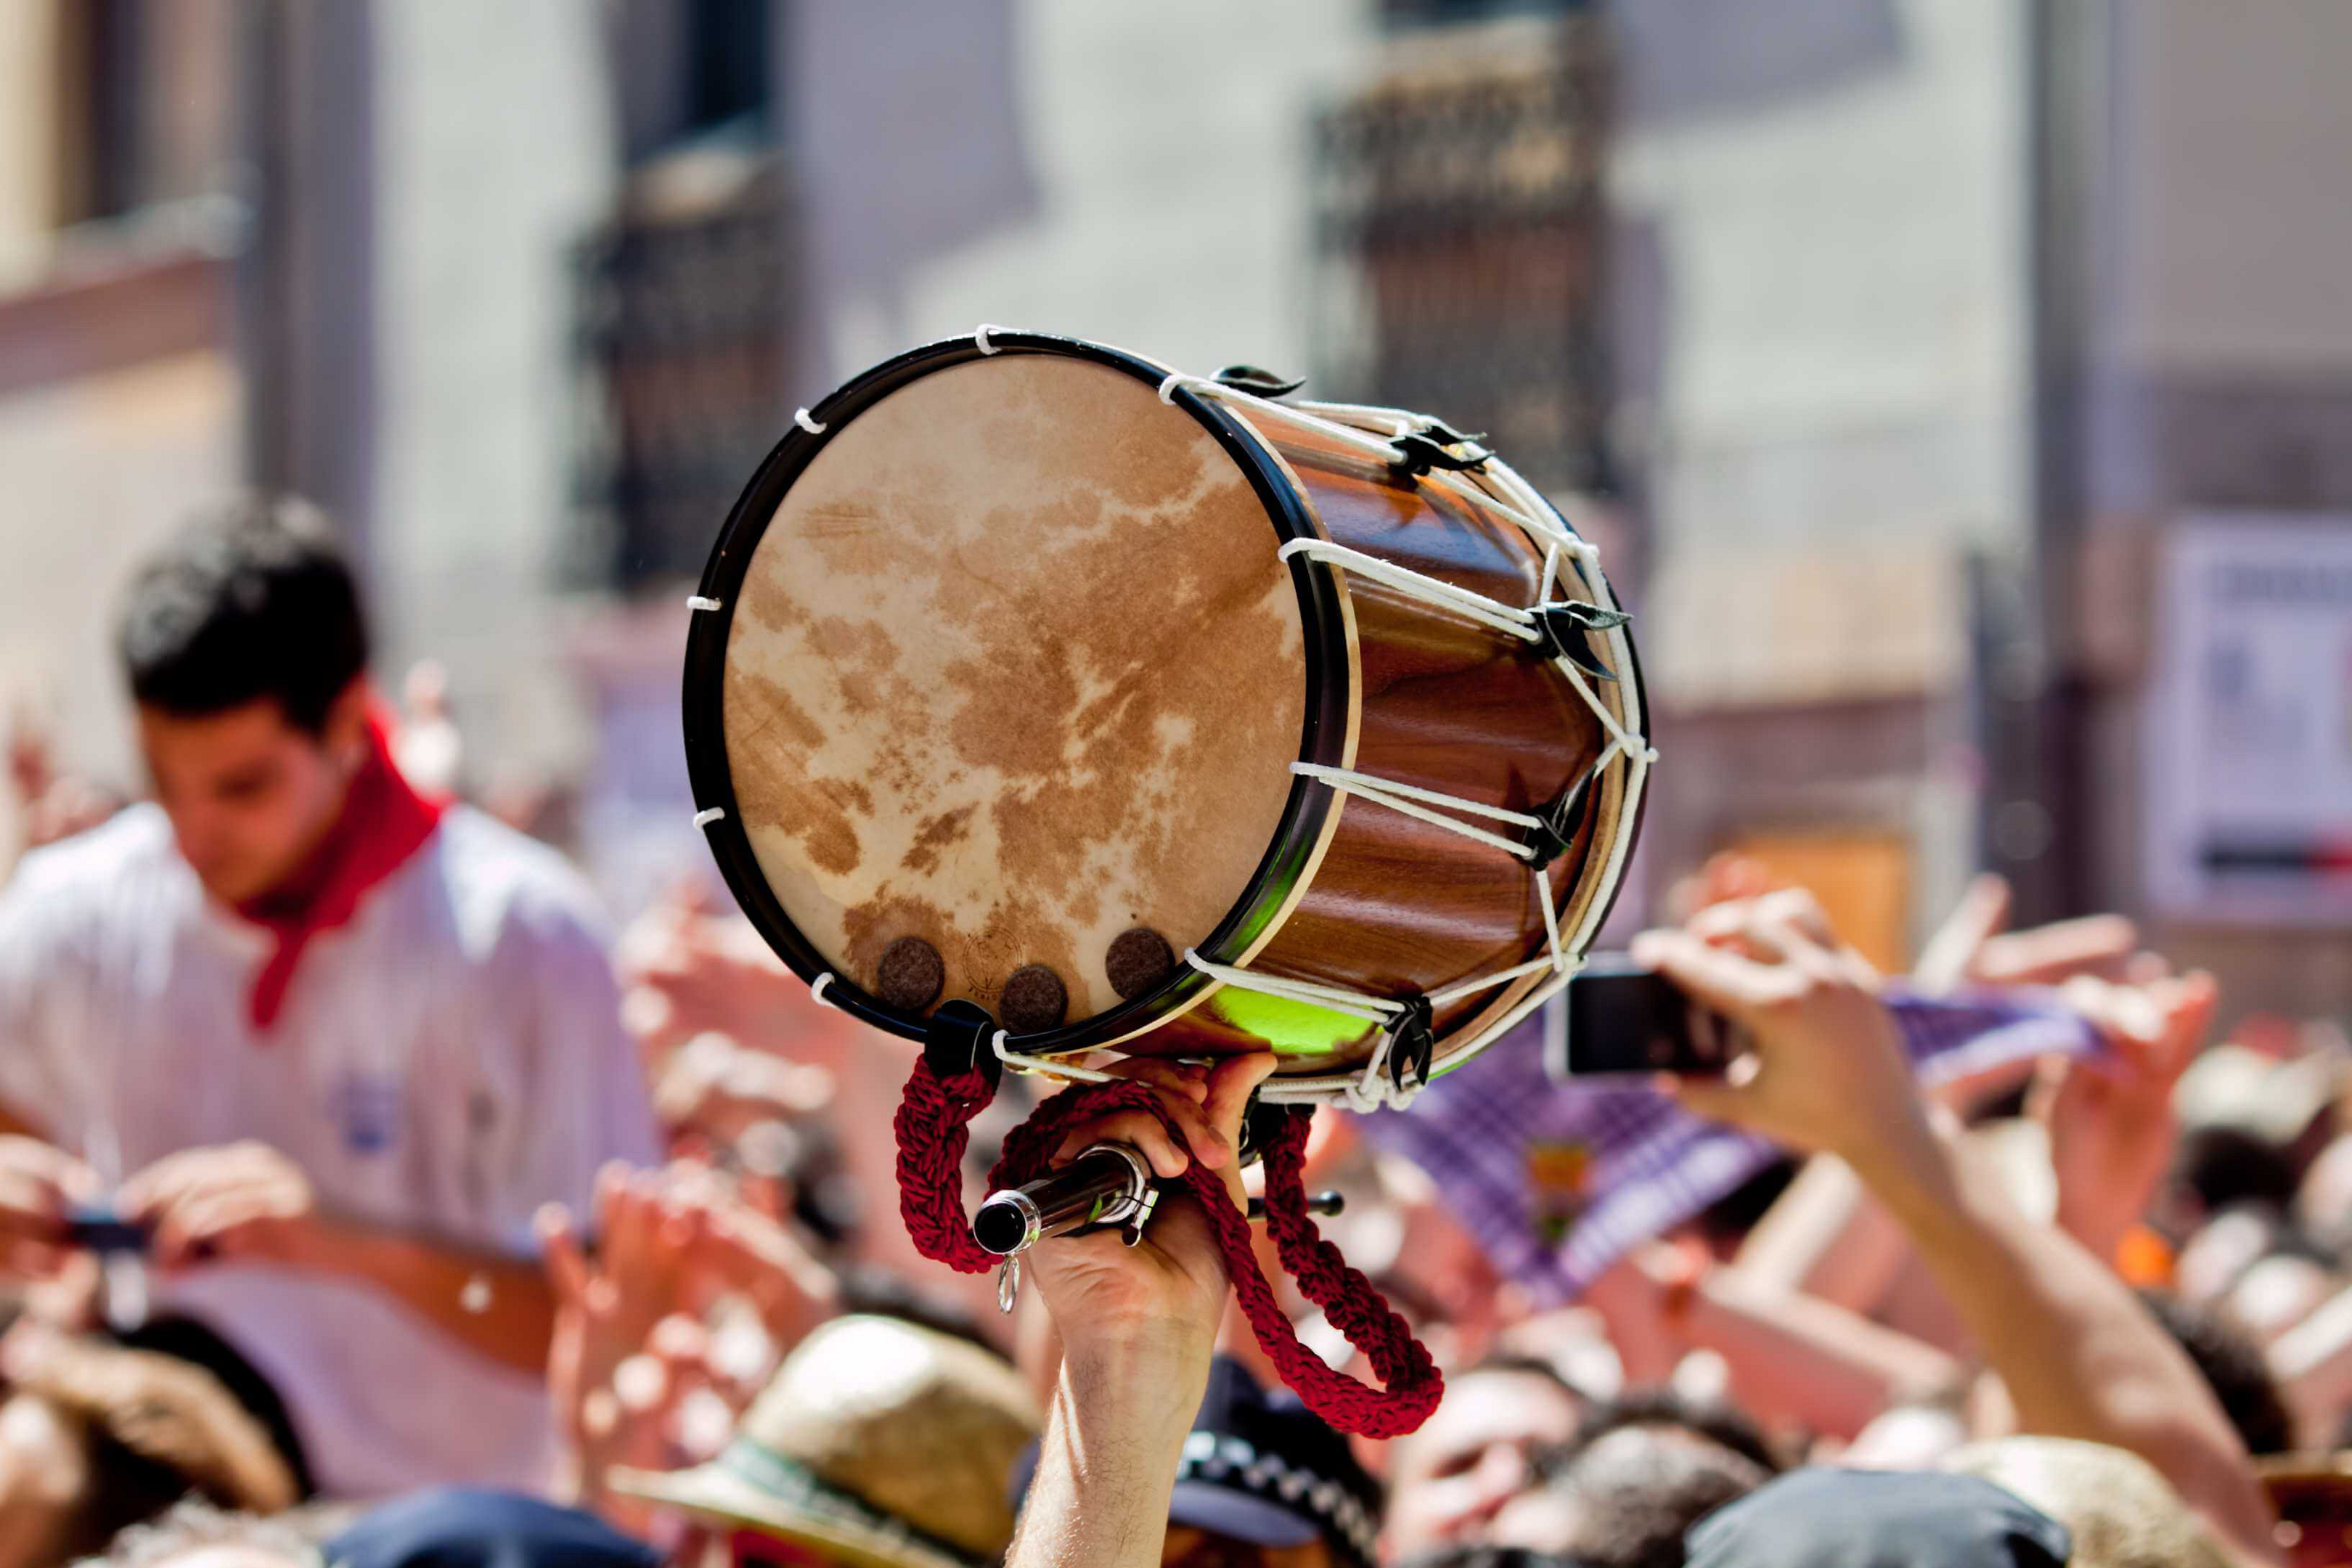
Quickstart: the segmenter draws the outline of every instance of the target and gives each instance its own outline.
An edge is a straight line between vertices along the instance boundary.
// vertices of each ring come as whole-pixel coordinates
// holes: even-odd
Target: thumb
[[[1913,974],[1916,986],[1934,995],[1952,991],[1969,977],[1976,955],[1984,943],[2006,927],[2011,905],[2011,889],[2004,878],[1990,873],[1974,878],[1949,915],[1926,943]]]
[[[1658,1074],[1652,1079],[1653,1086],[1689,1113],[1707,1121],[1736,1125],[1743,1123],[1748,1100],[1746,1090],[1721,1079]]]

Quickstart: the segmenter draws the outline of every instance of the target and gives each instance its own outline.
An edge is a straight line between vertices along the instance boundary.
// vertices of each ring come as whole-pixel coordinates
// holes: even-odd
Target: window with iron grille
[[[1530,35],[1529,26],[1402,34],[1380,76],[1317,115],[1313,145],[1318,386],[1323,395],[1414,409],[1476,432],[1540,488],[1608,489],[1603,453],[1606,378],[1600,311],[1605,228],[1601,183],[1607,67],[1603,37],[1591,18],[1571,17]]]
[[[585,239],[574,253],[581,423],[576,492],[582,520],[583,574],[601,584],[625,589],[699,574],[712,542],[742,487],[791,419],[783,376],[793,330],[791,218],[782,171],[773,158],[746,160],[723,193],[702,192],[682,210],[660,200],[641,199]]]

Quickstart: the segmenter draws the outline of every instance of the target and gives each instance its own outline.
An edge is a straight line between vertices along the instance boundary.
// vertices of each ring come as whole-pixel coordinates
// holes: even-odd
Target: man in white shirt
[[[119,637],[156,800],[26,859],[0,895],[0,1224],[19,1263],[69,1245],[72,1212],[96,1205],[151,1230],[145,1268],[167,1348],[212,1334],[248,1367],[283,1404],[296,1459],[327,1495],[377,1496],[446,1479],[527,1487],[541,1479],[552,1447],[543,1380],[552,1306],[530,1227],[537,1207],[558,1199],[584,1213],[601,1163],[657,1158],[652,1119],[585,885],[553,853],[473,811],[420,796],[399,774],[368,692],[366,635],[351,574],[331,544],[284,507],[253,504],[180,537],[135,580]]]

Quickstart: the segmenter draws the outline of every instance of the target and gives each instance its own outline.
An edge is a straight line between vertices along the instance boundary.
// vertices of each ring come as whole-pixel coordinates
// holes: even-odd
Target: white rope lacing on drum
[[[813,435],[823,435],[828,427],[825,423],[815,420],[805,406],[796,409],[793,421],[800,428]]]
[[[813,1000],[822,1005],[837,1009],[837,1005],[825,998],[824,992],[835,981],[834,973],[828,971],[819,974],[815,980],[811,983],[810,993]]]
[[[1530,829],[1544,826],[1538,817],[1357,772],[1306,763],[1293,763],[1291,773],[1316,780],[1507,852],[1521,859],[1532,859],[1535,852],[1531,847],[1416,805],[1416,801],[1506,822]]]
[[[1115,1075],[1078,1064],[1027,1055],[1007,1049],[1009,1031],[999,1028],[993,1035],[991,1047],[998,1060],[1013,1070],[1033,1075],[1051,1078],[1072,1083],[1100,1083],[1115,1081]]]
[[[690,612],[716,612],[723,608],[722,602],[716,598],[697,595],[687,597],[686,604]]]
[[[1541,642],[1540,614],[1580,601],[1553,598],[1563,555],[1573,555],[1597,609],[1615,609],[1596,546],[1549,519],[1549,504],[1499,458],[1488,458],[1483,474],[1502,498],[1435,469],[1413,476],[1421,482],[1519,526],[1545,561],[1533,605],[1516,606],[1321,539],[1289,541],[1279,552],[1285,561],[1299,554],[1376,581],[1524,641]],[[1310,1101],[1332,1097],[1357,1111],[1408,1105],[1423,1083],[1397,1084],[1387,1069],[1406,1004],[1322,984],[1208,963],[1188,949],[1186,963],[1215,981],[1266,994],[1320,1005],[1382,1026],[1381,1037],[1364,1069],[1343,1078],[1270,1079],[1259,1092],[1270,1101]],[[1547,866],[1531,866],[1546,930],[1545,954],[1427,995],[1433,1009],[1547,970],[1549,973],[1499,1018],[1451,1054],[1463,1060],[1552,999],[1581,965],[1581,956],[1623,872],[1631,835],[1617,834],[1576,931],[1561,932]],[[1349,771],[1300,763],[1294,773],[1534,861],[1534,848],[1426,807],[1436,807],[1531,828],[1544,826],[1539,818]],[[1586,775],[1593,781],[1622,758],[1626,767],[1619,817],[1634,821],[1648,773],[1658,753],[1643,734],[1635,693],[1626,685],[1616,688],[1627,713],[1622,720],[1573,661],[1562,655],[1552,659],[1610,739]],[[1343,447],[1391,467],[1397,452],[1391,441],[1327,416],[1344,405],[1273,402],[1208,378],[1171,373],[1158,385],[1160,401],[1171,404],[1179,387],[1244,407],[1256,406],[1309,425]],[[1601,630],[1614,668],[1630,668],[1632,649],[1620,626]],[[1426,428],[1405,410],[1363,410],[1391,419],[1398,437]]]
[[[706,827],[723,819],[727,814],[722,807],[710,807],[697,812],[692,818],[693,826],[698,828]]]
[[[1490,627],[1530,643],[1543,638],[1532,611],[1507,604],[1328,541],[1318,539],[1296,539],[1283,544],[1276,553],[1285,563],[1301,554],[1347,570],[1353,574],[1374,580],[1441,609],[1463,615]]]
[[[982,323],[975,329],[974,337],[975,346],[982,355],[992,355],[1002,351],[992,341],[991,333],[1005,330],[993,323]]]
[[[1312,403],[1286,403],[1266,399],[1206,377],[1172,372],[1160,385],[1161,401],[1171,402],[1173,390],[1181,385],[1202,396],[1248,407],[1263,408],[1310,425],[1324,435],[1386,468],[1393,465],[1398,455],[1391,440],[1323,416],[1322,411],[1345,405]],[[1423,483],[1515,523],[1532,538],[1597,561],[1597,548],[1548,518],[1549,506],[1529,489],[1511,501],[1502,501],[1452,474],[1435,470],[1417,476]],[[1412,416],[1401,410],[1379,410],[1410,426]],[[1499,459],[1493,459],[1488,468],[1502,468]]]

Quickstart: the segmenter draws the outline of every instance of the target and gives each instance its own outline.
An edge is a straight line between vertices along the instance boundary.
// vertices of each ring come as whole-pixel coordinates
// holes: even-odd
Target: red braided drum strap
[[[1443,1379],[1426,1350],[1366,1278],[1322,1239],[1307,1209],[1302,1170],[1310,1110],[1293,1107],[1263,1152],[1268,1228],[1285,1269],[1347,1340],[1367,1357],[1385,1388],[1374,1388],[1328,1366],[1299,1342],[1257,1262],[1248,1220],[1233,1203],[1217,1173],[1193,1163],[1181,1178],[1210,1219],[1236,1295],[1261,1347],[1307,1406],[1335,1429],[1377,1439],[1415,1430],[1436,1406]],[[977,1070],[940,1079],[919,1059],[894,1121],[902,1216],[919,1252],[964,1273],[986,1272],[1003,1262],[973,1241],[961,1197],[961,1169],[971,1120],[991,1101],[993,1087]],[[989,1181],[1000,1190],[1043,1175],[1071,1125],[1113,1111],[1135,1108],[1156,1115],[1181,1146],[1181,1135],[1145,1085],[1123,1081],[1070,1089],[1045,1100],[1007,1140]]]

